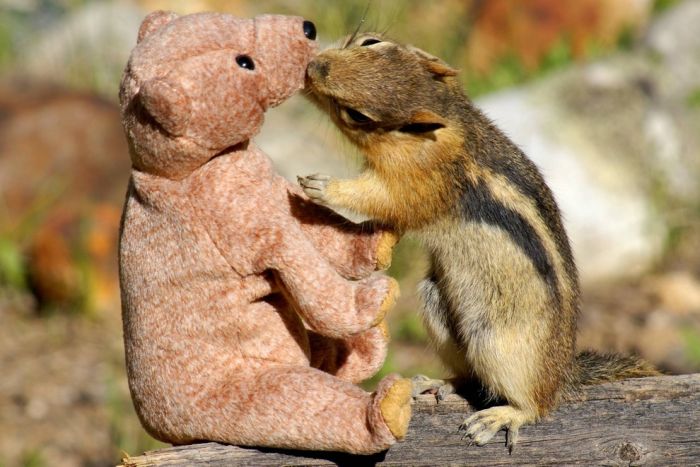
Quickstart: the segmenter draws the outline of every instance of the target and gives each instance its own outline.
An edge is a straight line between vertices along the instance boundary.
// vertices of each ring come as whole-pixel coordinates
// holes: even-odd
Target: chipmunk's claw
[[[511,455],[517,442],[519,437],[519,428],[515,427],[516,428],[508,428],[506,435],[506,447]]]
[[[465,431],[465,437],[470,439],[477,445],[482,446],[492,439],[495,434],[502,429],[506,429],[506,446],[511,454],[519,438],[519,428],[528,418],[519,410],[509,406],[498,406],[479,411],[469,417],[460,425],[459,429]]]
[[[296,178],[298,182],[307,196],[316,203],[322,204],[326,204],[326,191],[329,183],[332,179],[332,176],[321,174],[314,174],[302,177],[301,175]]]

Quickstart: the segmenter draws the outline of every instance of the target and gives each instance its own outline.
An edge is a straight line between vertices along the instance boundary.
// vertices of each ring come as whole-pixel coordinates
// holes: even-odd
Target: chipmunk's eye
[[[445,125],[440,123],[409,123],[399,128],[398,131],[405,133],[417,134],[424,133],[432,132],[445,127]]]
[[[253,60],[252,59],[252,58],[247,55],[240,55],[236,57],[236,63],[242,68],[247,69],[251,71],[255,69],[255,65]]]
[[[369,117],[365,115],[358,111],[346,106],[345,111],[349,118],[354,122],[359,124],[368,123],[372,121]]]
[[[363,47],[368,46],[382,42],[381,40],[374,38],[370,38],[366,39],[359,45]]]

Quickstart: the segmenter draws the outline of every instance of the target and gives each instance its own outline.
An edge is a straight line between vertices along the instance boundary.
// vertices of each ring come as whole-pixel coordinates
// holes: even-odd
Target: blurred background
[[[467,93],[537,162],[560,202],[581,272],[584,294],[579,347],[638,353],[671,374],[700,371],[700,39],[700,0],[477,0],[403,1],[373,0],[361,29],[378,30],[440,56],[459,69]],[[119,218],[129,172],[129,159],[116,104],[119,78],[144,14],[155,9],[171,9],[183,13],[213,9],[245,16],[268,12],[302,15],[316,23],[321,43],[327,47],[359,26],[367,1],[182,0],[0,0],[0,363],[0,466],[111,466],[123,457],[161,446],[142,430],[131,405],[125,376],[116,263]],[[316,172],[350,175],[357,167],[357,157],[325,118],[300,97],[270,111],[258,141],[286,177]],[[426,345],[426,335],[417,316],[418,300],[414,288],[427,267],[423,252],[409,237],[399,244],[390,273],[401,281],[402,299],[389,317],[393,340],[384,371],[443,376],[443,370]]]

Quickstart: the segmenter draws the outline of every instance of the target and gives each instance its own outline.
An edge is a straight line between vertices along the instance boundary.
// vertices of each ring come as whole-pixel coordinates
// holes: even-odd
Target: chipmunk
[[[451,384],[419,377],[413,380],[419,390],[440,385],[439,395],[447,394],[466,381],[476,381],[492,400],[505,403],[481,410],[465,420],[460,427],[477,445],[483,445],[502,429],[507,429],[507,447],[512,452],[521,425],[537,421],[555,407],[562,396],[574,392],[580,385],[659,374],[651,365],[633,357],[575,352],[576,323],[580,307],[579,281],[575,263],[557,204],[534,163],[472,104],[461,88],[456,70],[441,60],[417,48],[392,42],[377,34],[364,34],[348,39],[342,47],[321,52],[308,66],[306,79],[309,96],[365,156],[365,168],[356,179],[338,179],[319,174],[298,178],[305,193],[318,203],[359,213],[394,227],[398,233],[415,233],[429,253],[431,268],[420,289],[424,304],[422,315],[432,341],[444,364],[455,374]]]

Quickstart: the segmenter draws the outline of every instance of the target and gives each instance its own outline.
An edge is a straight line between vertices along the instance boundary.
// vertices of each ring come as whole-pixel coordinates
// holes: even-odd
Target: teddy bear
[[[368,224],[351,224],[339,216],[310,202],[299,188],[275,173],[268,157],[250,140],[260,129],[265,110],[280,103],[303,87],[306,66],[317,51],[314,24],[297,17],[266,15],[244,20],[227,14],[203,13],[183,16],[161,10],[145,17],[119,87],[122,119],[130,149],[132,171],[121,223],[119,257],[123,324],[128,381],[135,409],[145,429],[158,440],[179,444],[205,440],[241,445],[312,450],[330,450],[364,454],[382,451],[405,436],[410,418],[410,381],[391,374],[370,394],[354,384],[376,373],[385,359],[388,337],[382,318],[396,298],[396,281],[373,271],[387,267],[396,238],[389,232]]]

